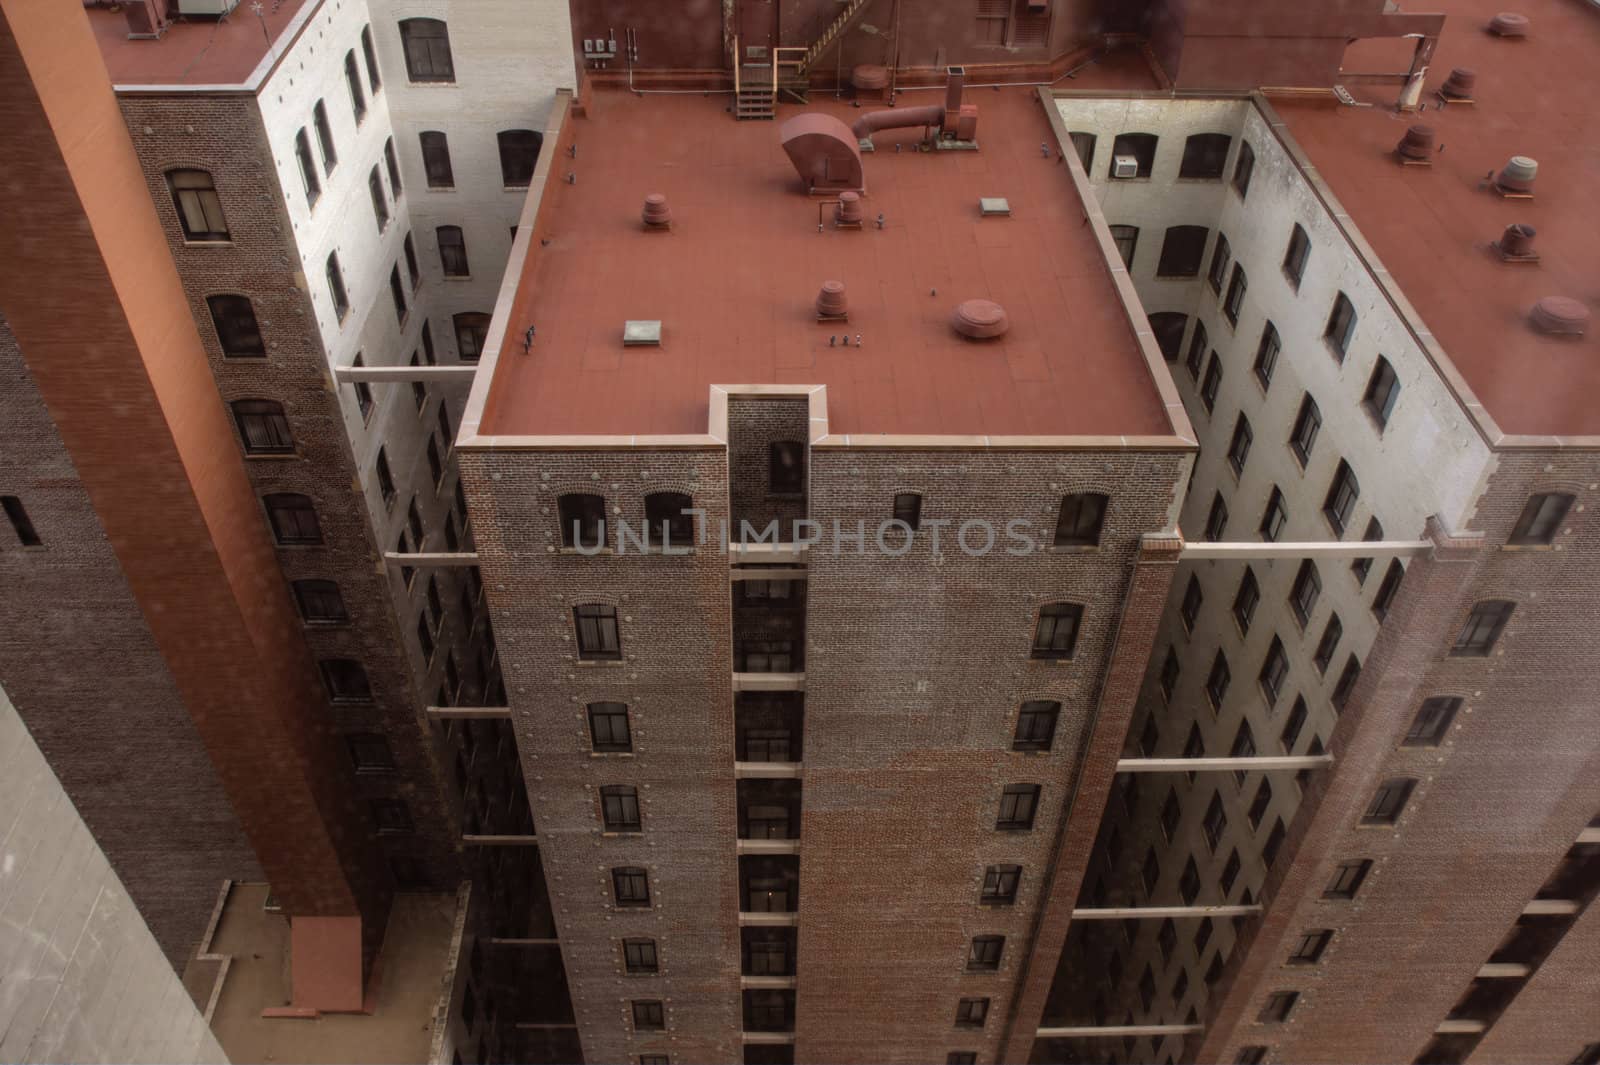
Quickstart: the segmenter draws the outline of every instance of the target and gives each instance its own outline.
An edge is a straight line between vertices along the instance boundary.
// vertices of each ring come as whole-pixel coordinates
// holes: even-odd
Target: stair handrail
[[[739,38],[736,33],[732,39],[732,63],[735,86],[734,87],[736,101],[741,90],[740,79]]]

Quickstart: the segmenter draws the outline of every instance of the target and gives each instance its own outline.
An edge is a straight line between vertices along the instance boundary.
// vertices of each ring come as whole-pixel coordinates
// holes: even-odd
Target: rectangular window
[[[970,946],[967,971],[989,972],[998,971],[1006,937],[997,935],[974,936]]]
[[[1203,602],[1203,596],[1202,587],[1196,575],[1191,573],[1180,609],[1180,617],[1186,629],[1192,632]]]
[[[1041,789],[1038,784],[1007,785],[1003,790],[995,829],[1003,831],[1023,831],[1032,829]]]
[[[1286,829],[1282,818],[1276,818],[1274,825],[1262,847],[1262,862],[1269,868],[1274,862],[1286,837]]]
[[[377,799],[371,801],[370,807],[373,821],[379,835],[387,836],[411,834],[414,830],[414,824],[406,801],[399,799]]]
[[[224,357],[231,358],[265,357],[266,351],[253,305],[248,297],[233,295],[213,295],[206,300],[218,341]]]
[[[1216,653],[1205,687],[1208,699],[1213,710],[1219,710],[1225,698],[1231,679],[1231,674],[1225,654],[1219,649]]]
[[[341,323],[345,320],[349,310],[349,301],[337,254],[331,252],[325,264],[325,272],[332,307],[336,319]]]
[[[1275,542],[1281,535],[1287,520],[1287,515],[1284,497],[1278,486],[1274,485],[1271,490],[1266,508],[1258,530],[1264,542]]]
[[[1070,659],[1073,655],[1084,608],[1076,604],[1064,603],[1051,603],[1041,607],[1030,657],[1038,659]]]
[[[356,733],[346,735],[346,745],[356,772],[361,774],[389,772],[395,770],[395,762],[387,739],[381,735],[372,733]]]
[[[1205,226],[1180,225],[1167,228],[1156,272],[1158,277],[1198,277],[1204,260],[1204,251],[1209,232]]]
[[[1177,933],[1174,920],[1167,918],[1162,922],[1157,935],[1157,943],[1162,953],[1164,963],[1170,963],[1176,948]]]
[[[1181,820],[1182,811],[1175,788],[1169,788],[1169,792],[1160,815],[1160,822],[1163,833],[1170,842],[1174,837]]]
[[[1321,426],[1320,410],[1308,392],[1304,396],[1289,439],[1290,448],[1303,468],[1308,462]]]
[[[369,195],[373,206],[377,228],[380,234],[386,230],[390,220],[390,214],[378,167],[373,165],[369,173]]]
[[[430,435],[426,449],[426,455],[432,478],[433,483],[436,489],[441,486],[444,478],[445,471],[436,439]]]
[[[1229,515],[1228,509],[1222,495],[1219,490],[1214,496],[1212,505],[1209,512],[1204,535],[1206,540],[1213,542],[1220,542],[1224,536]]]
[[[444,21],[428,18],[403,19],[399,24],[402,46],[406,61],[408,76],[412,82],[448,82],[456,80],[447,25]]]
[[[1219,885],[1225,899],[1230,894],[1233,887],[1241,870],[1241,860],[1237,849],[1232,849],[1219,877]]]
[[[1397,376],[1391,364],[1384,358],[1379,356],[1363,397],[1363,407],[1373,419],[1381,432],[1386,426],[1397,400],[1400,389]]]
[[[1248,633],[1257,606],[1260,600],[1259,586],[1252,569],[1247,565],[1232,607],[1232,613],[1242,633]]]
[[[384,447],[380,446],[377,453],[375,464],[375,476],[380,490],[380,494],[386,506],[392,506],[396,497],[396,489]]]
[[[1208,848],[1212,853],[1216,852],[1227,826],[1227,820],[1223,802],[1219,792],[1214,792],[1203,819],[1202,826]]]
[[[1251,181],[1255,159],[1255,154],[1251,145],[1247,140],[1241,140],[1239,153],[1236,162],[1232,183],[1234,189],[1242,200],[1246,198]]]
[[[370,416],[376,404],[370,387],[366,381],[357,381],[354,386],[354,390],[358,405],[358,409],[363,420],[366,421]],[[352,366],[359,367],[363,365],[363,357],[359,352],[352,361]]]
[[[193,169],[180,169],[168,172],[166,176],[184,237],[189,241],[227,241],[231,238],[212,176],[208,171]]]
[[[1219,232],[1207,275],[1207,280],[1214,292],[1220,296],[1223,290],[1223,286],[1230,257],[1230,246],[1226,236]]]
[[[1194,937],[1194,945],[1197,958],[1204,953],[1214,930],[1214,920],[1209,917],[1204,917],[1199,921]]]
[[[359,127],[367,112],[367,106],[353,51],[348,51],[344,59],[344,71],[350,96],[355,122]]]
[[[251,455],[276,454],[295,454],[295,447],[288,420],[280,403],[268,400],[237,400],[231,405],[240,433],[245,453]]]
[[[1384,621],[1396,598],[1405,570],[1400,559],[1392,559],[1387,569],[1371,607],[1380,624]]]
[[[1142,1008],[1147,1012],[1151,1010],[1154,1000],[1156,987],[1151,967],[1147,964],[1138,983],[1137,988]]]
[[[1197,722],[1192,724],[1182,754],[1184,759],[1195,759],[1204,757],[1206,752],[1204,737]],[[1187,774],[1190,784],[1196,780],[1196,773],[1192,771]]]
[[[1358,585],[1363,585],[1369,573],[1373,561],[1371,557],[1355,559],[1350,566]],[[1362,538],[1364,542],[1376,542],[1383,540],[1383,530],[1380,522],[1374,517],[1369,520]]]
[[[439,249],[442,271],[445,276],[461,278],[470,276],[470,269],[464,242],[464,234],[462,228],[457,226],[441,226],[436,229],[436,236]]]
[[[1463,701],[1460,697],[1429,697],[1421,705],[1402,743],[1403,746],[1420,747],[1438,746],[1446,735]]]
[[[1216,400],[1219,390],[1223,372],[1220,359],[1214,350],[1211,355],[1200,389],[1200,400],[1208,413],[1214,412]]]
[[[947,1055],[946,1065],[976,1065],[977,1056],[975,1052],[949,1052]]]
[[[1295,617],[1302,629],[1307,626],[1322,589],[1322,584],[1317,566],[1312,559],[1304,559],[1300,566],[1290,592],[1289,601]]]
[[[605,753],[631,752],[631,734],[627,705],[619,702],[596,702],[588,705],[588,709],[593,751]]]
[[[647,871],[640,867],[619,867],[611,869],[615,904],[620,907],[648,907],[650,903]]]
[[[304,128],[297,131],[295,139],[295,155],[301,177],[308,208],[313,208],[321,195],[320,180],[312,155],[308,136]],[[324,151],[324,160],[328,158],[326,145]]]
[[[985,1024],[990,1002],[989,998],[962,998],[959,1003],[955,1021],[955,1026],[963,1028],[982,1028]]]
[[[293,493],[279,493],[263,497],[277,544],[283,545],[316,545],[324,542],[315,506],[309,497]]]
[[[1022,869],[1021,865],[991,865],[986,868],[980,896],[980,903],[988,905],[1009,905],[1015,902]]]
[[[1493,600],[1476,604],[1469,615],[1450,653],[1453,657],[1484,657],[1489,655],[1503,632],[1514,610],[1514,604],[1508,601]]]
[[[1141,871],[1142,885],[1147,896],[1153,895],[1160,881],[1160,862],[1154,848],[1149,847]]]
[[[1305,230],[1298,224],[1294,224],[1282,264],[1283,271],[1291,286],[1297,291],[1302,280],[1311,249],[1311,244]]]
[[[897,493],[893,501],[893,520],[901,522],[908,528],[914,531],[920,527],[920,510],[922,498],[919,493]]]
[[[1052,701],[1029,701],[1021,705],[1013,738],[1012,749],[1022,751],[1048,751],[1051,747],[1060,709],[1060,703]]]
[[[1416,780],[1409,778],[1394,778],[1384,782],[1374,795],[1361,819],[1362,825],[1393,825],[1398,821],[1416,785]]]
[[[1335,686],[1331,700],[1336,710],[1342,711],[1347,704],[1359,679],[1362,665],[1355,655],[1351,654],[1348,659]]]
[[[1313,660],[1315,667],[1320,674],[1325,674],[1330,666],[1342,636],[1342,623],[1337,613],[1333,613],[1329,619],[1315,651]]]
[[[1253,365],[1253,372],[1263,390],[1269,389],[1281,349],[1281,339],[1274,325],[1269,321],[1264,326]]]
[[[1131,270],[1137,245],[1139,231],[1139,227],[1128,225],[1110,225],[1109,230],[1113,241],[1125,266]]]
[[[1285,754],[1291,754],[1306,721],[1308,716],[1308,707],[1303,697],[1297,695],[1280,737]]]
[[[616,608],[610,605],[598,604],[586,604],[573,607],[578,643],[578,656],[580,660],[621,660],[621,653]]]
[[[1289,957],[1289,964],[1306,965],[1317,964],[1333,937],[1333,931],[1329,929],[1315,929],[1303,933]]]
[[[1159,682],[1163,697],[1170,704],[1180,673],[1180,663],[1174,648],[1169,646],[1166,653],[1160,673]]]
[[[1258,679],[1263,694],[1266,698],[1269,708],[1274,707],[1281,693],[1288,674],[1289,664],[1283,645],[1278,637],[1274,636],[1265,657]]]
[[[1208,343],[1208,337],[1206,329],[1203,323],[1197,320],[1191,338],[1186,357],[1186,368],[1192,379],[1198,381],[1202,370],[1204,357]]]
[[[1191,856],[1187,861],[1179,882],[1180,895],[1186,905],[1193,905],[1198,897],[1201,889],[1201,882],[1197,864]]]
[[[1353,304],[1343,292],[1339,292],[1329,316],[1324,333],[1324,339],[1337,359],[1342,362],[1347,352],[1356,327],[1357,317]]]
[[[429,189],[446,189],[454,187],[453,168],[446,134],[439,131],[424,131],[419,134],[419,141],[427,183]]]
[[[636,1031],[643,1030],[661,1030],[665,1028],[663,1003],[658,1000],[632,1000],[633,1025]]]
[[[1298,991],[1277,991],[1270,995],[1257,1017],[1257,1023],[1280,1023],[1286,1021],[1299,997]]]
[[[1340,863],[1335,869],[1334,873],[1323,893],[1324,898],[1334,900],[1349,900],[1354,899],[1371,869],[1373,862],[1363,859]]]
[[[1507,542],[1514,545],[1545,545],[1551,542],[1575,499],[1571,493],[1546,493],[1530,496]]]
[[[805,489],[805,476],[804,445],[794,441],[777,441],[769,445],[769,492],[776,494],[802,494]]]
[[[1261,823],[1271,802],[1273,791],[1269,780],[1264,777],[1259,784],[1248,811],[1247,816],[1252,829],[1259,829]]]
[[[600,789],[603,822],[606,831],[620,833],[637,833],[642,831],[642,825],[637,790],[630,786],[605,786]]]
[[[1248,721],[1240,722],[1228,755],[1233,758],[1252,758],[1256,753],[1256,747],[1253,734]],[[1242,787],[1248,775],[1248,769],[1239,769],[1234,772],[1235,779],[1238,785]]]
[[[304,579],[292,581],[292,587],[301,617],[308,624],[320,624],[329,625],[345,623],[350,619],[338,585],[335,581],[316,579]]]
[[[21,546],[28,547],[42,546],[42,540],[28,514],[24,505],[18,496],[12,495],[0,496],[0,507],[4,512]]]
[[[360,35],[362,50],[371,90],[375,95],[380,89],[382,84],[378,69],[370,26],[364,26]]]
[[[405,292],[398,269],[398,264],[392,266],[389,278],[389,284],[393,304],[397,317],[397,321],[403,328],[408,312],[407,302]]]
[[[1159,744],[1159,728],[1153,715],[1147,716],[1140,736],[1139,747],[1141,752],[1147,757],[1153,756]]]
[[[1102,532],[1108,497],[1101,493],[1085,492],[1064,496],[1058,514],[1054,542],[1055,547],[1087,547],[1098,546]]]
[[[1247,279],[1241,265],[1235,263],[1225,299],[1222,306],[1223,312],[1229,323],[1236,326],[1241,312],[1243,299],[1248,287]]]

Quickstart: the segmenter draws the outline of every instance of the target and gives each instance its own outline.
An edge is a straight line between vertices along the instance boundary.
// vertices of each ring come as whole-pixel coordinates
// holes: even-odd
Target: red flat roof
[[[125,14],[98,8],[88,9],[88,15],[113,85],[235,85],[243,83],[285,31],[301,8],[317,0],[261,0],[259,17],[252,9],[252,0],[239,0],[238,6],[225,19],[201,18],[173,21],[159,39],[129,40]],[[77,6],[80,0],[60,0]]]
[[[1537,335],[1528,325],[1528,310],[1543,295],[1568,296],[1594,307],[1600,302],[1600,213],[1593,198],[1600,185],[1600,119],[1595,70],[1600,58],[1600,6],[1574,0],[1520,0],[1515,9],[1531,18],[1530,36],[1522,41],[1493,38],[1483,28],[1506,0],[1428,0],[1427,6],[1448,16],[1427,83],[1428,110],[1420,116],[1394,113],[1399,88],[1392,84],[1349,85],[1352,94],[1379,107],[1355,108],[1316,103],[1273,101],[1290,130],[1501,430],[1511,434],[1575,436],[1600,433],[1600,319],[1581,340]],[[1483,186],[1486,175],[1503,167],[1512,155],[1532,156],[1540,163],[1533,201],[1504,199]],[[1391,152],[1411,122],[1432,125],[1442,148],[1430,168],[1396,164]],[[1541,260],[1535,265],[1502,263],[1489,247],[1509,223],[1533,224]],[[1477,71],[1476,104],[1436,108],[1433,93],[1455,66]],[[1347,69],[1381,70],[1352,49]]]
[[[781,121],[803,112],[797,104],[779,107],[779,122],[737,122],[726,111],[728,96],[596,94],[588,118],[574,120],[578,157],[556,159],[546,193],[549,245],[530,250],[479,432],[489,435],[670,435],[706,433],[710,384],[826,384],[831,434],[964,435],[1162,435],[1172,432],[1165,410],[1065,166],[1039,149],[1056,139],[1034,89],[968,90],[980,110],[977,152],[895,152],[896,141],[910,148],[921,130],[899,129],[876,134],[877,152],[865,155],[867,225],[860,231],[834,230],[818,233],[818,203],[806,195],[778,140]],[[1004,339],[964,341],[949,326],[953,307],[971,297],[997,300],[1013,323]],[[824,280],[844,281],[851,308],[848,325],[816,322],[813,303]],[[667,195],[675,223],[670,233],[644,232],[639,220],[643,198],[654,191]],[[627,319],[660,319],[662,347],[623,348],[621,333]],[[815,93],[807,110],[835,114],[848,124],[862,112]],[[979,197],[1006,197],[1012,216],[980,218]],[[903,94],[901,106],[940,102],[937,92]],[[537,331],[532,353],[524,354],[520,339],[531,322]],[[852,347],[829,347],[830,335],[849,337]]]

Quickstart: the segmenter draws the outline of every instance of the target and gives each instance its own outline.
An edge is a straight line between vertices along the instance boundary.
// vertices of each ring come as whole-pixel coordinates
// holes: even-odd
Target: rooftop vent
[[[985,216],[997,215],[1002,216],[1010,216],[1011,210],[1008,199],[1003,197],[980,197],[979,201],[980,215]]]
[[[1583,336],[1590,314],[1588,308],[1580,301],[1567,297],[1549,296],[1541,299],[1535,304],[1530,313],[1530,321],[1535,330],[1548,335]]]
[[[972,299],[963,302],[956,307],[952,317],[952,325],[957,333],[970,339],[989,339],[1001,336],[1009,330],[1009,319],[1003,307],[994,301],[983,299]]]
[[[828,280],[823,283],[816,301],[816,316],[819,321],[846,321],[848,316],[848,306],[844,284],[837,280]]]
[[[660,320],[628,320],[624,322],[623,339],[624,346],[659,346],[661,342],[662,329]]]
[[[1396,148],[1396,153],[1403,163],[1431,163],[1435,145],[1435,130],[1430,125],[1411,125]]]
[[[859,193],[848,190],[840,193],[839,200],[835,210],[835,221],[838,226],[850,228],[860,228],[864,219],[864,206]]]
[[[1540,257],[1538,252],[1532,248],[1536,230],[1530,225],[1518,223],[1507,226],[1501,238],[1492,245],[1503,261],[1514,262],[1537,262]]]
[[[1439,95],[1448,101],[1459,102],[1469,102],[1473,100],[1477,76],[1475,70],[1459,67],[1451,70],[1447,79],[1439,90]]]
[[[1512,12],[1503,12],[1494,16],[1490,21],[1487,28],[1491,34],[1505,38],[1524,38],[1527,34],[1530,20],[1524,15]]]
[[[1531,157],[1513,156],[1502,170],[1496,175],[1494,183],[1497,190],[1502,193],[1531,198],[1534,181],[1537,175],[1538,163]]]
[[[671,212],[664,194],[658,193],[652,193],[645,197],[642,213],[642,221],[645,227],[651,229],[666,229],[671,227]]]

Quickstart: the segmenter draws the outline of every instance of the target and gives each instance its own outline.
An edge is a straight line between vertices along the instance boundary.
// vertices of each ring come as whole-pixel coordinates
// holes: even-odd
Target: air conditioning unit
[[[1116,155],[1113,160],[1112,177],[1119,179],[1128,179],[1138,177],[1139,165],[1136,157],[1127,155]]]
[[[222,16],[231,13],[237,5],[238,0],[178,0],[177,7],[179,14],[187,16],[197,15],[202,16]]]

